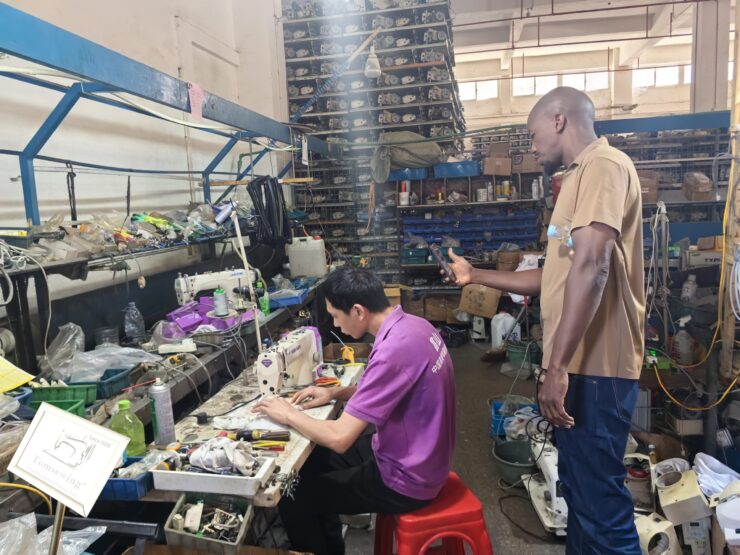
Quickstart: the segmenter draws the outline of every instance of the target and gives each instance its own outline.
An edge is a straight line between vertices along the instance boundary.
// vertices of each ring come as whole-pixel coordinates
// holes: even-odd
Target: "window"
[[[512,92],[513,96],[530,96],[535,94],[535,77],[525,77],[523,78],[516,78],[512,79]]]
[[[692,80],[692,66],[690,65],[685,65],[684,68],[683,79],[683,83],[686,84],[690,84]]]
[[[632,74],[633,80],[632,84],[634,88],[638,88],[651,87],[655,86],[655,70],[651,68],[647,69],[635,69]]]
[[[460,99],[464,101],[479,100],[484,100],[498,98],[498,80],[484,80],[486,81],[470,82],[464,82],[458,83]]]
[[[733,80],[734,72],[734,61],[729,61],[728,64],[728,81],[732,81]]]
[[[587,73],[585,81],[586,81],[586,91],[592,91],[608,89],[609,87],[609,76],[608,72],[597,72],[593,73]]]
[[[467,101],[476,99],[476,82],[462,82],[458,83],[460,98],[461,101]]]
[[[566,74],[562,75],[562,85],[574,88],[580,91],[585,90],[585,76],[582,72],[577,74]]]
[[[484,100],[498,98],[498,80],[487,80],[485,81],[480,81],[476,83],[477,87],[476,98],[478,100]]]
[[[539,76],[535,77],[535,94],[539,96],[543,95],[557,87],[557,75],[551,75],[549,76]]]
[[[657,87],[672,86],[678,85],[679,81],[679,70],[678,66],[670,66],[668,67],[664,67],[656,68],[655,73],[655,84]]]

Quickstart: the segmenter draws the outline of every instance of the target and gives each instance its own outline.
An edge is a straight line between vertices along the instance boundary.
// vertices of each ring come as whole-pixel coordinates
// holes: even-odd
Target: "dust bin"
[[[529,441],[525,440],[519,441],[504,441],[495,443],[492,451],[494,459],[494,465],[499,475],[503,481],[509,484],[515,484],[520,481],[522,475],[533,474],[536,472],[536,464],[532,455]]]

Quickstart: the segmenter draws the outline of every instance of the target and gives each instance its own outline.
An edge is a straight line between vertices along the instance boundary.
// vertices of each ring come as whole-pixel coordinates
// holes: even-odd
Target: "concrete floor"
[[[498,485],[499,477],[494,467],[491,453],[492,441],[489,435],[490,419],[489,398],[509,392],[513,379],[499,373],[499,365],[481,362],[480,357],[485,348],[485,343],[477,344],[470,343],[462,347],[450,350],[456,371],[457,398],[457,445],[452,467],[482,502],[488,528],[496,555],[536,555],[540,554],[555,555],[565,553],[564,541],[549,534],[543,529],[523,489],[501,490]],[[351,528],[347,534],[347,555],[366,555],[373,553],[373,534],[371,530]],[[522,499],[508,499],[504,501],[504,507],[508,515],[526,530],[543,539],[537,539],[525,534],[504,517],[499,506],[499,498],[512,494],[519,495]],[[513,393],[532,397],[534,393],[534,381],[516,382]]]

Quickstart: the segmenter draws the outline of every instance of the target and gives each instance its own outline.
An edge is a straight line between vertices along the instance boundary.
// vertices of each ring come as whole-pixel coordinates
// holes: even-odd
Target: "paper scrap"
[[[34,377],[34,376],[22,370],[3,357],[0,357],[0,393],[4,393],[13,390],[31,381]]]

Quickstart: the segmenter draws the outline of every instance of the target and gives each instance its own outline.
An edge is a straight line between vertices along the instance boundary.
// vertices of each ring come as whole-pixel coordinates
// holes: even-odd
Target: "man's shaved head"
[[[546,94],[539,100],[531,111],[528,120],[529,121],[542,117],[553,117],[557,114],[562,114],[573,123],[593,127],[593,122],[595,118],[595,108],[593,103],[589,97],[584,93],[572,87],[557,87]]]
[[[558,87],[543,96],[536,104],[529,115],[527,125],[532,141],[532,150],[546,173],[553,174],[561,165],[571,163],[575,157],[587,144],[596,139],[594,128],[595,108],[593,103],[587,95],[571,87]]]

